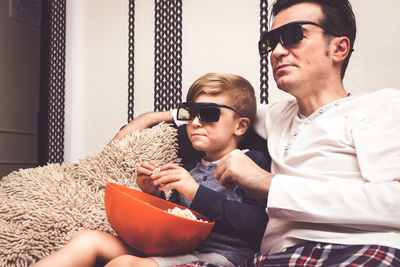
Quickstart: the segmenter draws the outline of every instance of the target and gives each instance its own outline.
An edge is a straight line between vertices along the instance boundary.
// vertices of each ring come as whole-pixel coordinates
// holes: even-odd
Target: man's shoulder
[[[361,103],[363,107],[370,109],[374,107],[378,108],[389,107],[393,106],[398,107],[400,106],[400,90],[391,88],[383,88],[385,89],[380,89],[370,93],[363,94],[358,97],[357,96],[357,101]]]
[[[361,94],[360,97],[362,98],[374,100],[376,102],[379,100],[383,99],[387,99],[393,97],[400,97],[400,91],[399,89],[389,88],[383,88],[369,93]]]
[[[262,104],[258,106],[259,112],[264,114],[276,119],[280,117],[284,117],[284,115],[293,114],[291,113],[297,114],[298,112],[298,107],[296,99],[292,97],[287,98],[271,102],[268,104]]]
[[[344,112],[346,112],[346,118],[351,121],[351,125],[361,125],[374,123],[381,120],[386,119],[393,120],[400,112],[400,90],[389,88],[385,88],[373,92],[354,95],[352,100],[343,105],[343,108],[345,108]]]
[[[400,97],[400,91],[399,89],[389,88],[383,88],[371,93],[371,96],[374,97],[385,97],[383,98],[390,97]]]
[[[294,107],[297,107],[297,102],[295,98],[293,97],[289,97],[284,99],[283,99],[272,102],[269,104],[267,105],[271,108],[269,109],[275,109],[279,110],[286,109],[284,108],[290,109]]]

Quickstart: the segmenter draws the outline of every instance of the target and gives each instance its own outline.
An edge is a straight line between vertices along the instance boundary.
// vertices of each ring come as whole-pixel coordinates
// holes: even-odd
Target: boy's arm
[[[242,189],[243,195],[242,202],[228,200],[225,194],[214,191],[203,186],[200,186],[195,197],[192,202],[190,208],[202,214],[211,220],[216,222],[215,227],[225,232],[229,232],[259,247],[263,236],[268,219],[265,209],[266,207],[266,200],[256,198]],[[264,169],[269,167],[269,162],[262,153],[250,153],[249,156]],[[255,160],[254,155],[257,159]]]

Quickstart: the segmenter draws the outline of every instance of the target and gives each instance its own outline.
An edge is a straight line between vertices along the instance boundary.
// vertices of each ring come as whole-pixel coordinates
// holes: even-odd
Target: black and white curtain
[[[154,87],[154,111],[162,111],[171,109],[176,107],[177,103],[181,102],[182,92],[182,0],[155,0],[155,60],[154,64],[155,68]]]
[[[263,103],[267,104],[268,102],[268,57],[260,57],[260,102]],[[264,32],[268,31],[268,1],[266,0],[260,0],[260,37]]]
[[[38,158],[40,166],[49,163],[61,163],[64,159],[64,124],[65,90],[66,10],[66,0],[42,0],[42,27],[41,70],[40,98],[39,127]],[[154,31],[155,35],[154,46],[155,59],[154,66],[155,71],[154,82],[154,111],[160,111],[175,108],[182,98],[182,0],[155,0],[155,20]],[[129,0],[129,26],[128,77],[128,108],[127,121],[134,119],[134,23],[135,5],[134,0]],[[260,103],[268,103],[268,62],[266,57],[260,59]],[[268,0],[260,0],[260,35],[267,30],[268,16]]]
[[[129,42],[128,49],[129,49],[128,54],[128,122],[132,120],[134,117],[134,23],[135,5],[135,1],[133,0],[129,0],[129,15],[128,34],[129,34],[128,38]]]
[[[39,165],[44,165],[47,163],[59,163],[64,161],[64,119],[65,97],[65,74],[66,28],[66,0],[42,0],[41,45],[41,66],[40,89],[40,103],[38,121],[39,125],[38,130],[39,135],[38,146],[38,161]]]

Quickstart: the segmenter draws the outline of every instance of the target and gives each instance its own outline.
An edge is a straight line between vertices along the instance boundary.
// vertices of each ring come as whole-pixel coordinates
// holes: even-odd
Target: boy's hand
[[[143,192],[158,196],[162,193],[159,189],[159,186],[154,184],[151,175],[157,171],[158,167],[156,162],[152,161],[146,161],[141,164],[141,166],[137,168],[137,177],[136,181],[139,187]]]
[[[185,169],[173,163],[169,163],[161,168],[160,172],[155,173],[150,176],[154,180],[154,185],[160,185],[159,190],[175,189],[179,191],[180,193],[185,195],[188,200],[192,201],[199,187],[198,183],[197,183]]]

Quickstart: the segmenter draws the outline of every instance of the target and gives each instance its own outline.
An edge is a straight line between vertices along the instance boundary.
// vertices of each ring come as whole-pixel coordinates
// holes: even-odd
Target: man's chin
[[[281,83],[277,83],[277,85],[278,89],[279,89],[284,92],[289,93],[291,85],[290,87],[290,83],[286,82],[279,82]]]
[[[277,86],[280,90],[285,92],[291,94],[292,91],[298,87],[298,83],[293,79],[289,79],[289,77],[282,77],[276,81]]]

